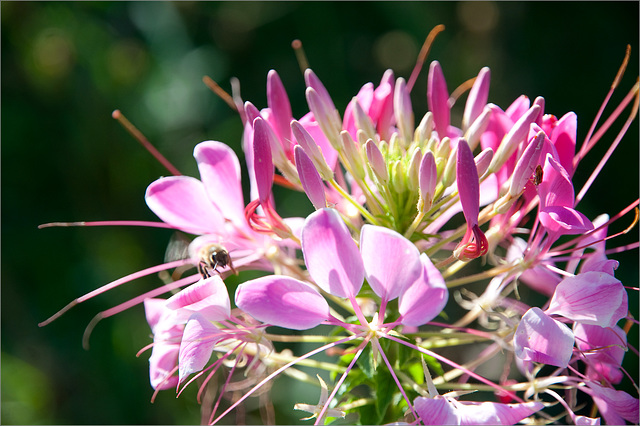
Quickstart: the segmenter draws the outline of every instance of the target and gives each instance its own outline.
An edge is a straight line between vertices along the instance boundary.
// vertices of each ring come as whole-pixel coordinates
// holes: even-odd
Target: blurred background
[[[173,391],[162,391],[153,405],[148,377],[148,352],[137,358],[135,353],[151,341],[141,305],[99,323],[93,332],[90,351],[82,349],[82,331],[94,315],[159,285],[155,276],[132,282],[80,305],[43,329],[37,325],[75,298],[117,278],[162,262],[171,230],[126,227],[37,229],[37,225],[53,221],[156,220],[143,201],[146,185],[168,172],[110,117],[119,108],[183,174],[198,176],[192,148],[202,140],[215,139],[229,144],[240,155],[241,120],[230,108],[203,85],[202,76],[209,75],[230,92],[229,78],[238,77],[243,98],[265,108],[267,71],[277,69],[288,91],[295,118],[307,113],[303,78],[290,43],[300,38],[312,68],[325,84],[340,111],[365,82],[377,83],[387,67],[407,79],[426,35],[438,23],[447,27],[434,43],[428,61],[440,60],[450,91],[488,65],[493,71],[489,101],[505,108],[519,95],[546,97],[546,112],[561,116],[570,110],[578,113],[578,140],[582,141],[623,59],[626,44],[633,46],[628,70],[607,111],[611,112],[635,82],[638,72],[638,2],[141,2],[1,2],[2,113],[2,356],[2,424],[189,424],[201,421],[193,387],[177,400]],[[623,142],[579,208],[590,218],[604,212],[614,215],[638,197],[638,123],[636,119]],[[623,123],[620,119],[575,173],[575,185],[579,190]],[[638,254],[637,250],[610,256],[622,262],[615,275],[630,287],[638,285]],[[317,389],[297,399],[277,398],[278,423],[294,423],[305,414],[292,411],[293,402],[317,402]],[[303,197],[286,198],[278,193],[278,205],[282,216],[309,214],[312,205]],[[417,118],[426,112],[427,63],[411,95]],[[612,248],[638,240],[637,226],[630,234],[607,243]],[[628,353],[627,368],[637,380],[637,357]],[[611,233],[624,229],[633,219],[626,217],[611,227]],[[637,293],[630,296],[632,312],[638,312]],[[633,327],[629,341],[637,346],[638,326]]]

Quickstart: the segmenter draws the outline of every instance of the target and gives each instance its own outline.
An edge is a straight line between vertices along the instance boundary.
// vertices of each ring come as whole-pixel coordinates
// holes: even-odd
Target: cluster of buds
[[[341,114],[320,79],[309,67],[304,70],[308,114],[295,119],[282,79],[272,69],[267,76],[267,107],[261,110],[236,94],[224,95],[244,123],[243,149],[250,177],[250,201],[245,205],[239,159],[225,143],[205,140],[194,148],[200,179],[180,175],[160,178],[147,187],[146,202],[163,223],[128,223],[172,228],[191,235],[186,258],[138,272],[74,301],[74,305],[127,280],[169,269],[195,267],[194,274],[169,280],[161,287],[99,315],[102,319],[143,301],[153,334],[150,375],[154,390],[182,389],[197,379],[202,392],[216,388],[215,402],[203,408],[203,421],[216,424],[252,396],[258,396],[267,424],[275,420],[267,389],[280,373],[320,386],[319,404],[296,403],[295,409],[309,411],[317,425],[342,416],[352,423],[481,424],[549,423],[562,418],[581,424],[639,422],[637,397],[614,387],[625,379],[637,384],[622,368],[622,358],[629,348],[626,337],[634,322],[625,288],[613,273],[619,264],[606,256],[607,225],[638,207],[638,199],[619,214],[589,219],[576,208],[593,179],[576,196],[571,177],[588,151],[633,100],[632,112],[611,146],[616,147],[638,110],[638,83],[594,135],[593,128],[580,150],[576,153],[577,117],[572,111],[559,118],[545,112],[545,99],[520,96],[505,110],[489,102],[490,70],[484,67],[470,86],[461,124],[451,123],[451,111],[458,97],[451,97],[439,62],[429,64],[427,92],[428,110],[417,123],[411,103],[411,91],[424,61],[421,57],[408,81],[387,70],[377,87],[366,83]],[[274,183],[305,193],[316,210],[305,218],[281,218],[272,191]],[[482,347],[474,360],[441,355],[441,347]],[[549,299],[542,305],[529,305],[517,295],[521,282]],[[223,279],[249,269],[267,274],[228,289]],[[276,348],[275,342],[315,342],[318,347],[302,355]],[[502,368],[492,378],[475,371],[501,353],[506,355]],[[445,314],[445,307],[455,302],[463,309],[460,319]],[[484,284],[481,296],[459,287],[474,283]],[[326,381],[298,369],[302,366],[324,371]],[[156,296],[187,286],[167,300]],[[334,362],[314,360],[313,356],[325,352]],[[274,334],[284,328],[297,333]],[[637,242],[622,249],[637,249]]]

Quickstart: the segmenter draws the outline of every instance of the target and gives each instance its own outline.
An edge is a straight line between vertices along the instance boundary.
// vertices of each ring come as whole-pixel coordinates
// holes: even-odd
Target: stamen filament
[[[112,117],[118,121],[141,145],[172,174],[175,176],[180,176],[182,175],[177,168],[170,163],[148,140],[121,112],[122,111],[115,109],[112,114]]]
[[[225,91],[210,77],[205,75],[203,79],[204,84],[227,104],[233,111],[237,112],[238,110],[237,106],[232,96]]]

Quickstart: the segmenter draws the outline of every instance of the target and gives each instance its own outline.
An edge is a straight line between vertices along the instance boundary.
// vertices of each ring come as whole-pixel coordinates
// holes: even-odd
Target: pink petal
[[[564,206],[547,206],[539,212],[539,217],[540,221],[547,231],[551,234],[569,235],[586,233],[594,227],[587,217],[578,211],[572,208]]]
[[[151,386],[156,390],[163,390],[175,388],[179,382],[178,376],[173,375],[175,367],[178,365],[178,359],[180,344],[175,342],[174,344],[155,344],[153,348],[152,353],[149,359],[149,373]]]
[[[545,139],[545,135],[541,130],[528,144],[522,155],[518,160],[515,166],[509,193],[513,197],[515,197],[523,191],[527,182],[529,182],[540,161],[540,156]]]
[[[545,313],[549,315],[555,314],[585,324],[597,325],[602,327],[613,326],[627,314],[626,299],[622,298],[625,291],[621,282],[607,273],[594,271],[582,273],[575,276],[566,278],[559,283]]]
[[[574,208],[574,188],[570,177],[567,172],[551,154],[547,154],[543,168],[544,176],[543,182],[538,187],[538,191],[540,198],[540,204],[543,209],[548,206],[564,206]]]
[[[487,103],[490,81],[490,69],[487,67],[483,67],[480,71],[469,93],[465,107],[463,118],[463,130],[468,129],[471,125],[482,112]]]
[[[445,397],[437,396],[435,398],[417,397],[414,401],[414,406],[416,411],[425,425],[460,425],[461,421],[460,414],[453,404]]]
[[[241,171],[238,159],[234,151],[228,146],[222,143],[214,141],[206,141],[197,145],[194,150],[194,156],[197,162],[202,182],[210,200],[222,213],[225,218],[232,220],[239,218],[244,222],[244,202],[241,184]]]
[[[200,313],[210,321],[219,321],[230,317],[230,301],[226,287],[220,276],[215,275],[211,277],[200,281],[184,289],[167,300],[167,307],[178,311],[178,317],[177,321],[185,322],[194,312]]]
[[[401,315],[401,323],[408,326],[420,326],[434,319],[444,308],[448,300],[448,290],[444,280],[440,272],[432,263],[425,253],[419,256],[422,264],[422,273],[419,279],[415,281],[400,295],[399,302],[399,311]]]
[[[573,112],[569,112],[562,117],[558,122],[551,136],[551,140],[558,153],[558,159],[560,163],[570,176],[572,176],[574,171],[573,164],[573,158],[575,154],[576,141],[577,137],[577,115]]]
[[[337,163],[338,155],[337,151],[333,147],[315,119],[312,112],[309,112],[300,119],[299,122],[309,134],[319,147],[321,152],[324,157],[329,168],[333,170]]]
[[[326,200],[323,182],[313,163],[301,146],[297,145],[294,150],[296,168],[303,188],[315,208],[320,209],[326,207]]]
[[[414,405],[424,424],[431,425],[513,425],[542,409],[544,405],[540,402],[532,402],[516,404],[505,404],[490,402],[480,402],[457,401],[449,397],[437,396],[433,399],[421,397],[416,398]]]
[[[521,118],[530,108],[531,103],[529,98],[525,95],[521,95],[507,108],[505,112],[508,117],[514,122]]]
[[[146,319],[152,331],[156,328],[163,314],[166,310],[166,299],[151,298],[149,299],[145,299],[143,303],[144,304],[145,314]]]
[[[567,326],[553,319],[548,316],[538,308],[535,307],[528,310],[522,318],[516,330],[514,338],[514,349],[516,356],[524,360],[532,361],[562,367],[567,367],[572,354],[573,345],[574,339],[573,334]]]
[[[545,407],[542,402],[533,402],[514,404],[505,404],[490,402],[476,403],[472,402],[460,401],[463,407],[459,409],[461,421],[460,425],[514,425]]]
[[[367,280],[374,292],[384,300],[388,301],[396,298],[410,285],[420,278],[423,268],[420,262],[420,254],[415,245],[400,234],[387,228],[370,225],[364,225],[361,230],[360,248]]]
[[[624,391],[618,391],[611,388],[601,386],[591,381],[586,381],[588,388],[582,387],[580,389],[591,395],[606,423],[610,425],[620,425],[625,424],[624,419],[636,425],[640,423],[639,404],[638,399],[633,397]]]
[[[338,212],[332,209],[325,208],[317,211],[307,217],[302,233],[302,249],[307,268],[317,285],[325,291],[340,297],[355,296],[359,291],[364,281],[364,268],[360,252],[349,231]]]
[[[222,332],[201,314],[195,313],[190,318],[185,327],[183,336],[179,351],[179,381],[182,382],[191,374],[202,370],[209,361],[214,348],[224,335]]]
[[[620,369],[625,352],[625,348],[627,344],[627,337],[623,330],[619,327],[608,328],[592,325],[584,325],[577,322],[574,327],[574,333],[577,347],[584,353],[588,367],[587,372],[587,376],[595,381],[599,381],[603,378],[615,384],[622,380],[623,375]]]
[[[291,140],[290,122],[292,119],[291,105],[288,96],[280,78],[275,70],[270,70],[267,79],[267,103],[273,115],[275,125],[274,128],[280,140],[283,141]]]
[[[441,139],[447,136],[450,123],[450,119],[449,94],[447,88],[445,79],[440,65],[438,61],[433,61],[430,66],[428,78],[428,86],[427,95],[429,110],[433,113],[435,129]]]
[[[238,286],[235,299],[237,306],[258,320],[268,324],[296,330],[311,329],[330,317],[329,307],[325,299],[310,285],[292,278],[284,276],[273,275],[260,278],[246,282]]]
[[[355,119],[354,110],[357,101],[365,111],[369,111],[374,95],[374,84],[369,82],[362,86],[355,98],[350,101],[345,109],[343,123],[343,129],[349,132],[352,138],[356,139],[357,128]]]
[[[223,217],[210,201],[202,182],[194,178],[185,176],[172,176],[159,179],[149,185],[146,191],[145,200],[148,206],[162,221],[186,232],[198,234],[213,233],[220,233],[224,231],[224,224]]]

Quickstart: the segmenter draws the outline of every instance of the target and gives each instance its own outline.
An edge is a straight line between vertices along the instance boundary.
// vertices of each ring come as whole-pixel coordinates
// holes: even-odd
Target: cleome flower
[[[142,302],[153,337],[149,362],[150,383],[155,392],[175,388],[179,396],[190,383],[199,382],[198,401],[217,384],[215,402],[202,405],[204,421],[217,424],[255,395],[265,423],[276,422],[268,388],[280,374],[320,387],[319,404],[298,403],[292,408],[308,412],[317,425],[343,417],[345,422],[429,424],[539,424],[569,419],[577,424],[638,422],[637,396],[616,388],[623,384],[637,387],[637,380],[621,365],[626,352],[636,352],[626,337],[635,323],[626,288],[613,274],[619,263],[608,255],[638,247],[638,243],[607,250],[608,226],[638,207],[637,199],[620,213],[589,218],[578,206],[605,163],[598,165],[582,189],[576,190],[572,179],[583,158],[633,100],[632,110],[605,157],[606,162],[638,111],[638,82],[596,132],[603,105],[582,147],[577,145],[578,121],[573,111],[558,117],[545,111],[545,98],[519,96],[505,110],[490,102],[491,69],[482,67],[476,77],[450,92],[441,63],[432,60],[428,68],[426,101],[430,110],[417,118],[412,106],[412,90],[434,38],[444,28],[438,25],[429,36],[409,80],[387,69],[377,85],[367,83],[347,102],[336,103],[318,76],[305,64],[303,74],[308,112],[296,120],[284,82],[274,69],[267,74],[265,109],[241,99],[235,87],[231,97],[244,126],[242,143],[250,182],[248,203],[242,191],[240,162],[233,150],[218,140],[201,142],[194,149],[200,179],[175,173],[151,183],[144,194],[148,206],[163,222],[142,223],[127,220],[124,224],[166,227],[191,235],[187,257],[126,276],[74,301],[53,318],[75,305],[131,279],[174,268],[195,267],[194,275],[170,278],[164,285],[96,316],[99,320]],[[283,218],[278,211],[273,191],[274,183],[306,194],[315,210],[304,218]],[[457,99],[468,90],[460,124],[454,122]],[[519,296],[520,282],[532,288],[537,297]],[[308,373],[308,368],[327,371],[329,380]],[[458,398],[474,392],[474,401]],[[224,282],[232,272],[239,278]],[[348,105],[342,114],[335,105]],[[158,296],[174,290],[166,300]]]

